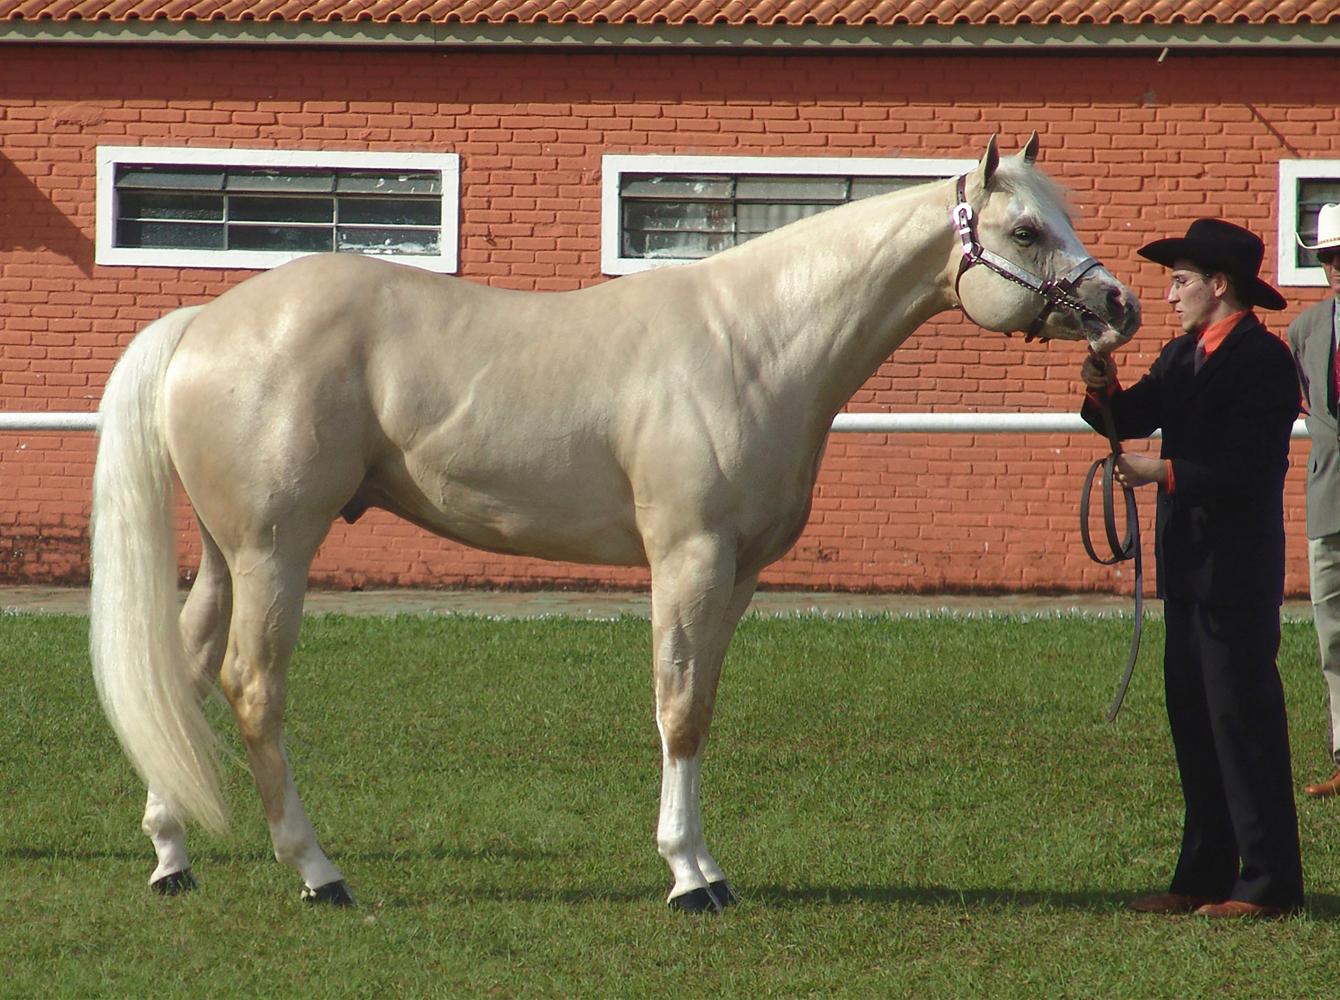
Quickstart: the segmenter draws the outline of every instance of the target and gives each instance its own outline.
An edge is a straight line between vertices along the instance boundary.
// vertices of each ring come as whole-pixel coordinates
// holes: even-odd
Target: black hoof
[[[311,904],[323,904],[340,907],[355,907],[355,901],[345,881],[340,880],[327,884],[315,889],[304,887],[301,897],[304,902]]]
[[[709,884],[708,889],[722,910],[739,902],[739,898],[724,879]]]
[[[708,888],[702,887],[669,899],[668,904],[672,909],[686,913],[719,913],[723,906]]]
[[[189,868],[184,870],[167,875],[151,883],[152,890],[161,896],[176,896],[198,889],[198,884]]]

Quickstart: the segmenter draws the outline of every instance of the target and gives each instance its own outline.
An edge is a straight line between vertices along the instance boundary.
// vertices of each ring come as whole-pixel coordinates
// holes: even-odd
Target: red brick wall
[[[633,152],[950,157],[976,156],[994,131],[1009,151],[1038,129],[1045,168],[1074,191],[1080,235],[1146,302],[1146,328],[1120,360],[1130,375],[1143,370],[1173,328],[1159,268],[1135,258],[1134,249],[1149,239],[1181,232],[1192,217],[1217,211],[1257,229],[1267,242],[1266,277],[1273,273],[1277,161],[1340,156],[1340,109],[1326,80],[1334,60],[1293,55],[1054,56],[775,55],[135,48],[5,46],[0,65],[0,410],[92,410],[111,364],[134,331],[170,307],[206,300],[245,277],[247,272],[94,265],[94,147],[121,144],[455,151],[462,156],[461,276],[512,288],[566,289],[602,280],[599,274],[599,172],[602,153]],[[1079,549],[1075,496],[1085,467],[1102,449],[1098,438],[1040,435],[834,435],[820,479],[812,521],[793,553],[764,576],[774,586],[929,590],[975,588],[1125,589],[1122,575],[1089,564]],[[1022,345],[947,315],[925,326],[856,396],[855,409],[1071,411],[1082,347]],[[88,435],[0,433],[0,579],[83,580],[92,445]],[[335,584],[624,584],[644,582],[645,574],[493,556],[466,550],[375,512],[353,527],[337,524],[313,569],[317,581]],[[1306,443],[1298,442],[1288,489],[1289,590],[1307,590],[1300,477]],[[1291,309],[1271,321],[1277,332],[1322,290],[1286,289]],[[184,566],[193,565],[195,545],[183,514]]]

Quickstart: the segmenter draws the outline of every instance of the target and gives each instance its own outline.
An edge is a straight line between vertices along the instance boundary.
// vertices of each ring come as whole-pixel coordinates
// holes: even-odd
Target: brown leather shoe
[[[1135,912],[1165,915],[1189,914],[1198,911],[1208,905],[1212,905],[1215,901],[1209,898],[1193,896],[1169,892],[1153,895],[1136,900],[1129,904],[1129,908]]]
[[[1301,911],[1301,907],[1285,907],[1256,904],[1244,901],[1231,899],[1220,903],[1212,903],[1202,906],[1195,910],[1195,915],[1215,919],[1277,919],[1295,915]]]
[[[1305,786],[1304,790],[1307,795],[1314,798],[1322,798],[1335,796],[1340,794],[1340,767],[1329,779],[1318,783]]]

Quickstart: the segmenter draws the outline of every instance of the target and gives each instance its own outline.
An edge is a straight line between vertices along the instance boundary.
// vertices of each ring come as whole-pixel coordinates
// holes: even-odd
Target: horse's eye
[[[1012,235],[1015,242],[1022,246],[1030,246],[1036,242],[1038,237],[1038,233],[1036,229],[1026,226],[1019,226],[1014,229]]]

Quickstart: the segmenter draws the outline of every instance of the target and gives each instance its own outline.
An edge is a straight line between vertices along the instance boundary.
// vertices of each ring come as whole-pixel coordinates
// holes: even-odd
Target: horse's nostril
[[[1142,318],[1141,302],[1133,293],[1125,292],[1122,297],[1124,323],[1122,328],[1129,336],[1134,334],[1141,324]]]
[[[1139,327],[1141,315],[1139,299],[1124,288],[1113,288],[1108,291],[1106,298],[1112,326],[1130,335]]]

